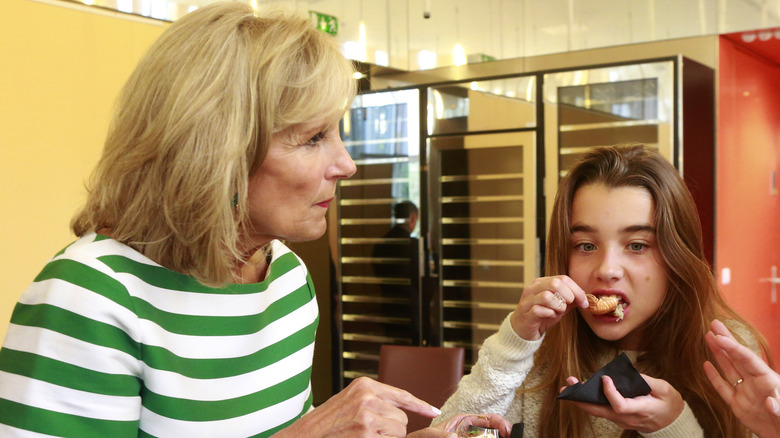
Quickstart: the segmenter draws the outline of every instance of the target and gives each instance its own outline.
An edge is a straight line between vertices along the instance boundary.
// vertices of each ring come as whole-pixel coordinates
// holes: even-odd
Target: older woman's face
[[[254,244],[263,244],[275,238],[291,241],[303,241],[316,239],[323,235],[326,229],[326,211],[333,202],[338,181],[355,174],[356,166],[345,149],[340,137],[338,121],[328,123],[315,121],[307,124],[297,126],[278,133],[274,136],[264,162],[250,179],[248,194],[248,206],[254,233],[252,239]]]

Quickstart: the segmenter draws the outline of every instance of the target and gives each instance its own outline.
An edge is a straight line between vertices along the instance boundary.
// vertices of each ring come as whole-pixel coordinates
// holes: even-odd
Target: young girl
[[[728,307],[717,290],[715,280],[703,254],[701,228],[692,197],[676,170],[664,158],[640,145],[599,148],[591,151],[561,183],[552,215],[546,255],[546,277],[536,279],[524,289],[516,309],[506,319],[497,333],[486,340],[471,373],[463,378],[456,393],[444,404],[442,419],[459,412],[489,412],[502,415],[511,422],[525,422],[526,437],[633,437],[737,437],[749,435],[707,380],[701,363],[713,359],[704,340],[711,320],[720,314],[729,319],[733,330],[756,351],[763,338]],[[628,355],[652,390],[651,394],[630,399],[623,398],[608,377],[602,379],[609,406],[556,400],[561,389],[591,375],[623,351]],[[588,310],[588,295],[617,298],[619,311],[597,315]]]

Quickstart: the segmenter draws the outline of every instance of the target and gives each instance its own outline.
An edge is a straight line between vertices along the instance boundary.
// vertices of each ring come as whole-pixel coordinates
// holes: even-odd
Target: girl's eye
[[[585,252],[590,252],[595,250],[596,246],[592,243],[581,243],[576,246],[582,251]]]
[[[305,143],[305,145],[310,146],[312,146],[317,144],[325,137],[325,133],[321,131],[320,131]]]
[[[645,250],[647,246],[646,244],[637,242],[634,242],[629,244],[629,249],[634,252],[641,252]]]

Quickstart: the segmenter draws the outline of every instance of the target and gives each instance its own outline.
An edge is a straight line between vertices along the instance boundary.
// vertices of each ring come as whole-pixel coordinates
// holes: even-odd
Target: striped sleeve
[[[81,437],[102,436],[136,436],[140,417],[140,350],[129,329],[136,321],[126,292],[119,282],[87,265],[67,259],[62,253],[48,264],[16,305],[0,356],[0,423],[10,430],[1,436],[36,436],[22,430],[48,435]]]

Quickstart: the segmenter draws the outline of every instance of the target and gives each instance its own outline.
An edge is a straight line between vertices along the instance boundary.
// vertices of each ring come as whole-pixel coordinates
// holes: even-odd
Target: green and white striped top
[[[191,277],[165,269],[128,246],[94,233],[84,236],[51,259],[16,305],[0,356],[0,437],[66,436],[71,437],[267,437],[292,423],[312,406],[310,379],[315,337],[319,316],[312,281],[302,261],[281,242],[273,241],[272,259],[266,280],[255,284],[230,284],[223,288],[207,288]]]

